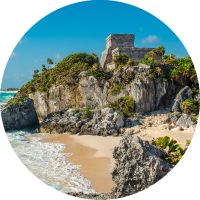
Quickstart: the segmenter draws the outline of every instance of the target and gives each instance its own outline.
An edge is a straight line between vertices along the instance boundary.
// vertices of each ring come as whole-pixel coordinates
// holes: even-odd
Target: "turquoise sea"
[[[42,135],[31,130],[22,130],[18,131],[6,132],[7,135],[12,147],[24,165],[36,176],[45,183],[54,188],[65,193],[72,192],[76,192],[93,193],[94,191],[91,187],[91,183],[85,178],[81,175],[80,171],[80,167],[68,161],[69,154],[63,153],[64,148],[64,144],[46,143],[42,142]],[[14,93],[0,92],[0,101],[1,105],[5,104],[7,101],[15,95]]]
[[[13,92],[8,92],[0,91],[0,105],[4,105],[8,100],[14,96],[15,96],[15,93]]]

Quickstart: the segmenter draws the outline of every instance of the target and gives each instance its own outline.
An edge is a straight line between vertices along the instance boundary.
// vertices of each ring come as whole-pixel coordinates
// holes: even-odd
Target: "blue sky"
[[[91,1],[89,2],[83,2],[71,5],[60,9],[52,13],[44,18],[31,28],[23,37],[13,51],[6,68],[3,79],[2,88],[15,87],[20,87],[25,83],[31,79],[34,69],[41,69],[41,65],[46,63],[48,57],[52,58],[54,62],[57,62],[71,53],[76,52],[94,52],[100,57],[102,52],[105,48],[105,39],[109,34],[116,33],[135,33],[135,47],[156,47],[162,45],[166,47],[166,53],[173,53],[178,57],[182,57],[188,55],[186,50],[180,41],[172,31],[159,20],[145,11],[129,5],[121,3],[108,1]]]

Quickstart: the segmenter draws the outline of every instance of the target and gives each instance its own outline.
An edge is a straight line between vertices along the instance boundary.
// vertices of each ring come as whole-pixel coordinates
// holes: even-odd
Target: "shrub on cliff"
[[[159,61],[165,53],[165,48],[163,46],[159,46],[161,47],[156,48],[149,52],[145,55],[143,60],[141,61],[144,63],[148,65],[154,64],[155,63],[159,63]]]
[[[136,104],[133,98],[134,97],[128,96],[124,96],[126,97],[122,97],[113,102],[108,105],[111,108],[115,110],[121,111],[126,117],[128,117],[133,116],[136,106]]]
[[[165,55],[165,50],[163,46],[156,48],[146,54],[141,62],[151,66],[149,67],[151,67],[149,71],[148,70],[148,75],[152,77],[153,78],[163,78],[167,79],[171,81],[177,81],[182,85],[188,85],[192,88],[195,87],[198,91],[199,87],[198,84],[198,80],[194,65],[190,56],[188,56],[181,58],[175,58],[175,55],[171,54],[169,55]]]
[[[129,57],[125,54],[124,53],[120,55],[116,54],[114,54],[113,59],[114,62],[117,67],[123,66],[126,65],[129,59]]]
[[[177,80],[181,82],[183,83],[181,84],[186,84],[190,86],[194,85],[198,85],[198,81],[197,76],[194,65],[191,59],[191,57],[187,56],[187,57],[176,59],[172,62],[170,63],[173,65],[173,69],[170,72],[170,73],[172,80]]]
[[[170,76],[170,74],[171,66],[161,64],[157,63],[153,63],[152,65],[151,63],[149,70],[148,68],[147,74],[150,78],[155,79],[161,78],[163,80],[169,80]]]
[[[180,106],[182,111],[187,114],[198,113],[199,109],[199,106],[197,100],[191,99],[193,98],[189,98],[185,100],[184,100],[181,104]]]
[[[61,61],[54,67],[49,69],[42,70],[42,73],[39,73],[38,69],[34,74],[33,79],[26,84],[21,87],[21,88],[14,98],[8,103],[12,103],[21,102],[23,98],[29,94],[37,91],[41,92],[45,92],[54,84],[58,85],[63,84],[73,85],[74,86],[78,81],[80,72],[83,71],[90,69],[94,64],[99,64],[99,60],[96,54],[78,53],[74,53],[65,58]]]
[[[136,63],[134,60],[129,58],[128,63],[127,61],[127,66],[131,67],[135,65]]]
[[[88,69],[87,74],[87,76],[94,76],[97,80],[101,81],[99,80],[106,80],[110,79],[112,75],[111,76],[111,72],[107,72],[103,70],[103,69],[98,66],[100,65],[95,63],[92,67],[93,68]]]
[[[7,102],[6,106],[13,105],[19,105],[26,101],[28,98],[28,94],[19,94],[17,93],[16,95]]]
[[[170,138],[171,137],[166,136],[164,137],[160,137],[156,139],[152,140],[152,144],[156,146],[157,147],[161,148],[166,151],[165,160],[166,160],[172,164],[177,164],[180,160],[184,154],[188,147],[190,143],[189,139],[186,143],[186,147],[185,148],[181,147],[181,145],[177,143],[177,141]]]
[[[93,111],[90,107],[86,107],[81,110],[82,111],[81,114],[81,119],[92,118],[93,112]]]

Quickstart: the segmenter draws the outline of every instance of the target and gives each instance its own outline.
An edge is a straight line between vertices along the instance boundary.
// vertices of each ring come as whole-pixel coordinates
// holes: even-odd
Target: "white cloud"
[[[148,36],[142,40],[142,43],[146,44],[158,42],[159,40],[158,36],[154,35],[150,35]]]

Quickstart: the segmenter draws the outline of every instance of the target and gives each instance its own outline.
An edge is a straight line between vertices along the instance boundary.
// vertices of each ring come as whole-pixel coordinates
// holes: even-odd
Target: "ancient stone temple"
[[[103,68],[111,69],[115,67],[115,66],[112,62],[112,58],[114,54],[116,54],[120,55],[124,53],[130,58],[137,60],[143,59],[146,53],[154,49],[152,48],[136,48],[134,45],[134,34],[110,34],[106,39],[106,49],[103,51],[100,63]]]

